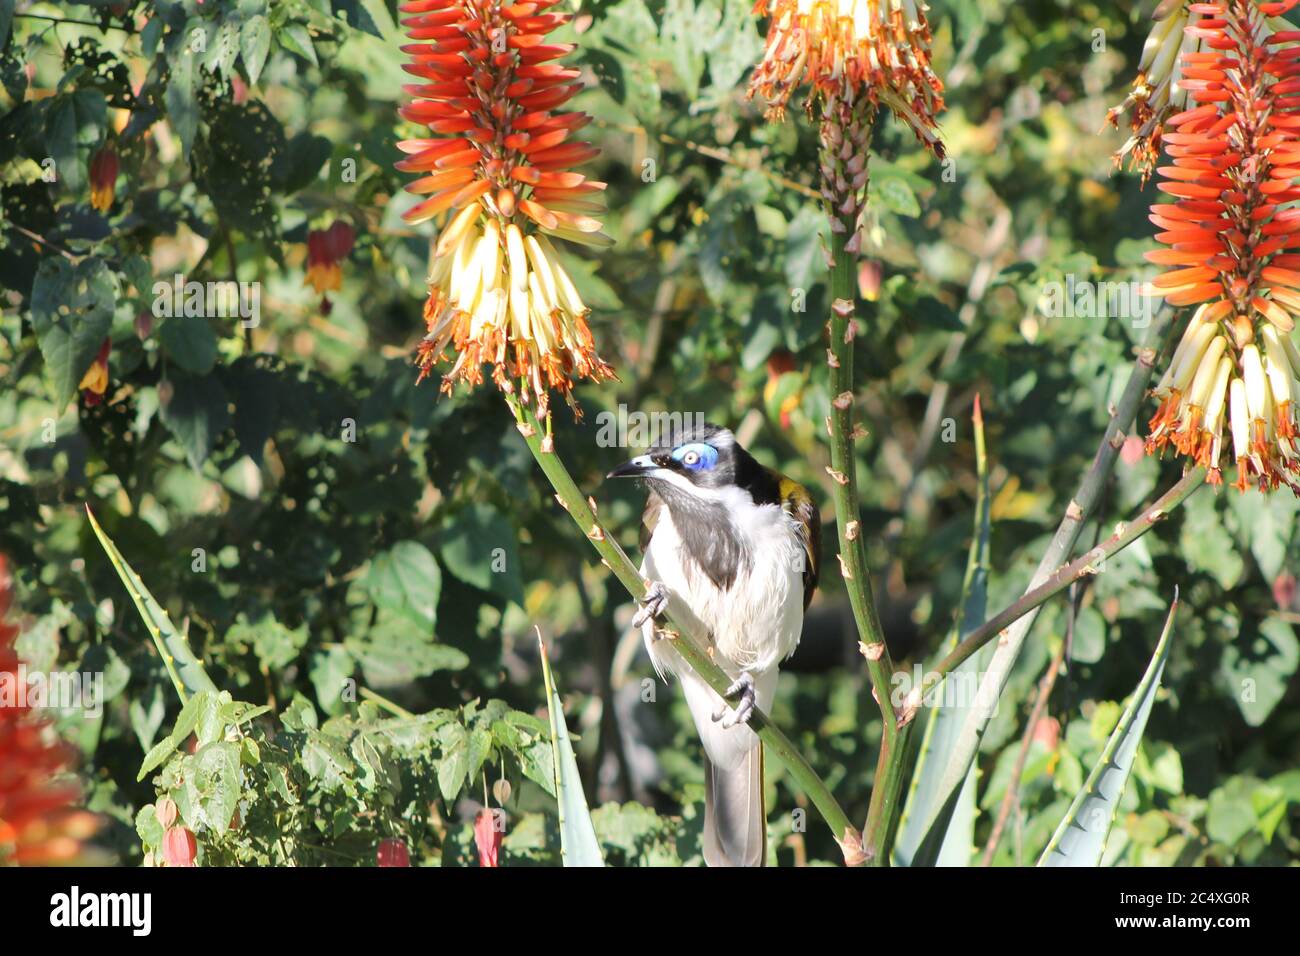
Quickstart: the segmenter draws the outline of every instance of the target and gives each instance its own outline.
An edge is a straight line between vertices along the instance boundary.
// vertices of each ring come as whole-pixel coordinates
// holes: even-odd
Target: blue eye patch
[[[718,452],[716,448],[706,443],[689,443],[672,450],[671,457],[690,470],[709,470],[717,463]]]

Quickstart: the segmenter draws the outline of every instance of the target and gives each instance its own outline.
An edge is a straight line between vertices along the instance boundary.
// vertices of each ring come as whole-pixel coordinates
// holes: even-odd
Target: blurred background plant
[[[627,625],[632,609],[543,484],[498,395],[413,388],[431,228],[409,226],[392,127],[403,93],[394,5],[383,0],[118,0],[81,4],[0,1],[0,551],[9,554],[24,620],[16,651],[30,668],[102,671],[107,699],[101,718],[55,715],[80,755],[88,806],[107,817],[97,840],[125,864],[168,850],[156,807],[169,764],[137,779],[145,755],[170,739],[180,711],[165,668],[84,516],[84,502],[185,634],[218,689],[281,716],[251,718],[260,764],[215,747],[212,788],[180,816],[213,860],[375,864],[400,839],[416,865],[481,861],[473,823],[484,805],[506,810],[501,865],[560,860],[554,802],[546,793],[545,695],[532,624],[542,624],[607,864],[697,863],[703,779],[684,702],[654,677]],[[992,547],[987,606],[1000,609],[1021,592],[1094,452],[1144,331],[1133,322],[1044,307],[1051,286],[1151,278],[1148,194],[1110,162],[1124,136],[1099,128],[1129,83],[1150,23],[1144,5],[948,0],[930,10],[935,62],[946,83],[945,164],[925,157],[905,126],[883,119],[875,134],[859,291],[872,305],[856,347],[859,412],[871,434],[856,446],[869,563],[895,663],[906,670],[936,657],[957,613],[977,489],[970,406],[979,393],[987,429]],[[603,151],[584,171],[607,183],[609,251],[560,250],[619,383],[577,387],[584,423],[558,407],[553,419],[566,462],[627,550],[635,551],[640,494],[599,484],[626,450],[599,442],[601,412],[697,412],[736,429],[755,455],[812,488],[829,517],[823,327],[829,306],[813,133],[803,124],[768,125],[743,87],[764,46],[747,0],[585,2],[555,40],[580,33],[589,139]],[[1035,861],[1102,750],[1149,658],[1175,584],[1182,584],[1178,628],[1106,859],[1144,865],[1284,862],[1300,855],[1294,498],[1205,491],[1039,616],[980,748],[976,845],[1009,805],[993,864]],[[865,816],[881,729],[842,586],[827,573],[774,713],[854,820]],[[772,853],[780,864],[838,862],[840,850],[772,760],[768,762]],[[1105,536],[1178,475],[1130,437],[1084,544]],[[259,282],[260,320],[162,313],[154,286],[181,280]],[[397,740],[375,728],[402,713],[446,715],[434,729]],[[327,301],[308,275],[321,252],[332,257]],[[310,245],[339,221],[355,241]]]

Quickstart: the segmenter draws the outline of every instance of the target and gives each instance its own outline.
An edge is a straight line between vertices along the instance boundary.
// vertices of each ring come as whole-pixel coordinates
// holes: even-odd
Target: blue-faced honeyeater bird
[[[661,678],[667,672],[679,677],[706,754],[703,854],[709,866],[760,866],[767,860],[761,741],[747,723],[755,707],[767,712],[774,700],[779,664],[793,653],[800,639],[804,614],[817,583],[820,548],[820,515],[806,488],[756,461],[727,429],[705,423],[676,436],[675,444],[658,446],[613,470],[608,476],[644,479],[650,490],[641,526],[642,575],[651,585],[633,624],[641,627],[651,659]],[[669,640],[660,639],[656,620],[666,607],[673,619],[709,644],[711,656],[733,681],[725,696],[736,701],[733,708],[683,661]]]

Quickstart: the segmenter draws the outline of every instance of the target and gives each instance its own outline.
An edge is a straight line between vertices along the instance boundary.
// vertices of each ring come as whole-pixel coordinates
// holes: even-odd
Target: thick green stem
[[[535,459],[554,489],[557,499],[575,521],[609,568],[635,600],[643,600],[647,584],[616,541],[608,535],[596,516],[592,501],[582,494],[554,449],[551,439],[530,408],[511,399],[510,404],[518,427]],[[785,766],[794,782],[806,794],[831,829],[844,854],[847,864],[862,863],[861,837],[826,785],[790,741],[761,710],[755,709],[749,723],[774,757]],[[713,661],[703,641],[666,615],[660,620],[678,654],[720,695],[725,692],[732,680]]]
[[[839,542],[840,571],[846,586],[875,692],[883,714],[887,734],[892,734],[897,726],[897,717],[889,702],[890,678],[894,670],[875,607],[861,525],[853,444],[855,439],[853,416],[853,343],[855,312],[854,257],[845,250],[846,232],[833,232],[831,239],[833,263],[831,278],[832,308],[828,359],[832,400],[830,421],[832,487]]]
[[[855,310],[854,257],[844,247],[855,225],[850,223],[841,231],[831,231],[832,274],[831,279],[832,310],[829,326],[828,364],[832,405],[829,421],[833,499],[837,522],[840,567],[863,648],[873,689],[882,713],[883,727],[880,756],[864,836],[864,845],[869,865],[883,865],[889,860],[885,841],[901,809],[899,805],[905,738],[899,734],[899,720],[891,700],[892,661],[876,611],[861,525],[854,450],[855,430],[853,419],[853,345]]]
[[[908,744],[914,721],[910,721],[898,727],[893,734],[883,735],[863,838],[868,865],[881,866],[889,865],[892,846],[903,809],[903,797],[906,780],[904,774]]]

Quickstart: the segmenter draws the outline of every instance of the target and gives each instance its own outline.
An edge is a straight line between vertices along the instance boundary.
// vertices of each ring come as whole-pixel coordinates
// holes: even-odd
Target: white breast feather
[[[670,591],[669,611],[696,633],[707,632],[716,648],[716,662],[734,677],[742,670],[761,675],[794,652],[801,634],[803,614],[803,571],[806,559],[795,519],[777,505],[756,505],[742,489],[730,488],[714,493],[726,506],[744,550],[751,558],[750,567],[741,569],[730,588],[722,592],[693,561],[683,559],[681,539],[666,506],[661,510],[642,565],[643,577],[663,584]],[[654,639],[652,624],[643,629],[651,657],[658,671],[680,672],[682,665],[665,641]]]

